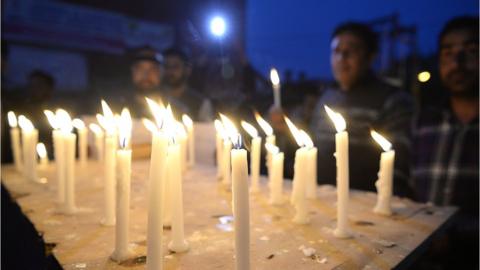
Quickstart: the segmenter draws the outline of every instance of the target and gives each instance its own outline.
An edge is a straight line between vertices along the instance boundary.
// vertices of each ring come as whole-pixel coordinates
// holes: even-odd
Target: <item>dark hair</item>
[[[461,17],[456,17],[448,21],[444,26],[441,31],[439,35],[438,42],[439,46],[444,36],[454,31],[461,30],[467,30],[471,32],[475,35],[475,39],[478,44],[479,40],[479,36],[478,32],[479,26],[479,20],[478,16],[459,16]]]
[[[163,64],[163,56],[157,52],[157,50],[150,46],[141,46],[143,47],[138,47],[131,50],[132,55],[130,56],[132,57],[131,61],[133,65],[140,61],[151,61],[157,64]]]
[[[363,40],[366,46],[367,52],[369,54],[375,54],[378,50],[378,39],[377,34],[371,29],[369,25],[363,23],[355,22],[346,22],[336,27],[332,35],[332,39],[341,34],[346,33],[350,33],[354,35]]]
[[[163,54],[165,58],[171,56],[179,57],[185,64],[189,64],[189,58],[187,54],[180,48],[176,47],[171,47],[163,51]]]
[[[48,73],[44,71],[40,70],[34,70],[29,74],[29,78],[37,77],[42,79],[45,80],[50,87],[54,87],[55,83],[55,79]]]

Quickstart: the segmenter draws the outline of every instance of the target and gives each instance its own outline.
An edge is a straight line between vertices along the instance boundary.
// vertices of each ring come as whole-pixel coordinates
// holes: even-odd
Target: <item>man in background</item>
[[[478,269],[479,241],[479,99],[479,56],[478,52],[479,38],[478,32],[479,26],[478,17],[459,17],[448,22],[444,27],[439,37],[439,71],[442,84],[448,94],[444,101],[443,106],[423,108],[414,122],[413,143],[413,174],[415,181],[417,194],[419,200],[443,206],[454,205],[460,208],[454,225],[447,236],[434,243],[430,264],[422,268],[449,269]]]

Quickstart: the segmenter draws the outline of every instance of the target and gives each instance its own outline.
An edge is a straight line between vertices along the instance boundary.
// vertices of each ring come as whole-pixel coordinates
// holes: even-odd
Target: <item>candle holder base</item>
[[[168,249],[173,252],[178,253],[180,253],[185,252],[189,250],[189,245],[187,241],[185,240],[184,240],[177,243],[172,241],[168,244]]]
[[[336,228],[333,233],[336,238],[345,239],[352,238],[352,235],[348,232],[346,230],[342,230],[338,228]]]
[[[380,206],[376,206],[373,210],[374,213],[377,214],[385,216],[391,216],[392,214],[391,208],[389,207]]]
[[[134,253],[128,246],[127,248],[119,250],[115,250],[110,257],[111,260],[120,264],[134,257]]]

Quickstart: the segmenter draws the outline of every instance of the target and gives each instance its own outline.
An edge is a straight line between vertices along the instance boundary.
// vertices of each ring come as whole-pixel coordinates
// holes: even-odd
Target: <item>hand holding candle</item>
[[[242,126],[252,138],[251,144],[250,161],[250,167],[251,189],[252,192],[259,192],[259,186],[260,164],[260,159],[261,147],[262,139],[258,135],[257,129],[250,124],[246,122],[242,121],[241,124]]]
[[[392,215],[391,206],[391,200],[393,192],[393,179],[394,169],[395,151],[390,148],[392,147],[391,143],[378,133],[372,130],[371,135],[378,144],[382,147],[384,151],[381,155],[380,164],[380,168],[378,174],[378,179],[375,183],[377,190],[377,202],[375,206],[373,212],[384,215]]]
[[[327,106],[324,107],[328,115],[334,124],[337,131],[336,136],[335,134],[336,150],[335,154],[337,169],[337,227],[334,232],[334,235],[339,238],[346,238],[350,237],[350,233],[348,231],[348,219],[347,215],[349,196],[349,165],[348,142],[348,133],[345,131],[346,127],[346,123],[342,115],[332,110]]]
[[[22,167],[22,157],[20,141],[20,132],[17,126],[17,119],[13,111],[9,111],[7,115],[8,115],[8,121],[10,128],[11,150],[12,148],[14,162],[16,170],[21,173]]]

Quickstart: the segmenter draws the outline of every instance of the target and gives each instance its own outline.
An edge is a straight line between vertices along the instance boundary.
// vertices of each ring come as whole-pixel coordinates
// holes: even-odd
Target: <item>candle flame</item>
[[[130,113],[128,109],[124,108],[122,111],[118,122],[119,138],[120,146],[125,149],[128,144],[131,137],[132,127],[132,121]]]
[[[325,109],[328,115],[334,124],[337,131],[337,132],[341,132],[345,130],[346,128],[346,124],[345,120],[341,114],[336,112],[331,109],[326,105],[325,104]]]
[[[113,119],[114,115],[109,105],[108,104],[105,100],[101,100],[101,104],[104,117]]]
[[[258,112],[255,112],[255,117],[257,122],[260,126],[267,136],[269,136],[273,135],[273,129],[268,122],[264,120]]]
[[[192,129],[193,127],[193,122],[192,120],[188,115],[184,114],[183,113],[182,118],[183,123],[187,129]]]
[[[226,133],[232,142],[237,139],[236,136],[237,138],[238,131],[235,125],[229,118],[222,114],[220,114],[221,119]]]
[[[302,138],[303,143],[305,147],[310,148],[314,147],[314,146],[313,142],[311,138],[304,130],[300,130],[300,134]]]
[[[382,147],[384,151],[388,151],[391,149],[392,145],[387,139],[375,131],[373,130],[371,130],[371,135],[374,140]]]
[[[91,123],[89,126],[90,129],[93,133],[94,131],[94,134],[98,136],[99,135],[103,135],[103,131],[100,126],[94,123]]]
[[[175,132],[177,136],[182,137],[187,137],[187,133],[185,129],[185,126],[180,122],[176,121],[175,124]]]
[[[45,158],[47,157],[47,153],[45,145],[42,143],[38,143],[36,146],[37,153],[40,158]]]
[[[258,133],[256,128],[252,125],[247,122],[243,121],[241,121],[241,125],[246,132],[253,138],[258,137]]]
[[[284,116],[285,121],[296,142],[300,147],[304,146],[303,136],[302,135],[300,131],[287,116]]]
[[[23,131],[33,131],[34,129],[34,127],[31,121],[23,115],[20,115],[18,118],[18,124],[22,130]]]
[[[275,154],[279,153],[279,148],[276,146],[272,144],[268,143],[267,144],[266,142],[265,147],[269,153],[270,152],[271,154]]]
[[[81,119],[77,118],[75,118],[74,120],[73,118],[72,124],[76,129],[80,130],[85,128],[85,124]]]
[[[216,130],[224,140],[228,138],[228,137],[226,133],[225,129],[221,121],[217,119],[214,121],[214,125]]]
[[[56,120],[61,131],[67,133],[71,132],[73,128],[72,121],[70,116],[67,111],[66,111],[62,109],[57,109],[56,112]]]
[[[14,112],[13,111],[9,111],[7,115],[8,119],[9,126],[12,128],[18,127],[17,126],[17,119]]]
[[[236,149],[240,149],[242,145],[242,139],[241,134],[237,133],[236,136],[236,138],[234,142],[233,142],[235,150]]]
[[[115,134],[116,130],[116,120],[114,115],[108,104],[103,100],[101,102],[103,114],[101,117],[98,113],[97,115],[97,119],[100,125],[106,130],[107,134],[111,135]]]
[[[152,121],[146,118],[142,118],[142,122],[146,129],[153,133],[158,131],[158,129],[155,123]]]
[[[56,117],[55,113],[50,110],[44,110],[44,113],[47,118],[47,119],[49,123],[53,129],[59,129],[60,127],[56,118]]]
[[[273,86],[275,87],[279,87],[280,81],[279,75],[277,70],[274,68],[273,67],[270,71],[270,78]]]
[[[153,115],[158,128],[162,128],[164,120],[165,114],[165,108],[161,102],[160,100],[160,103],[158,103],[153,100],[149,98],[145,97],[146,100],[150,109]]]

